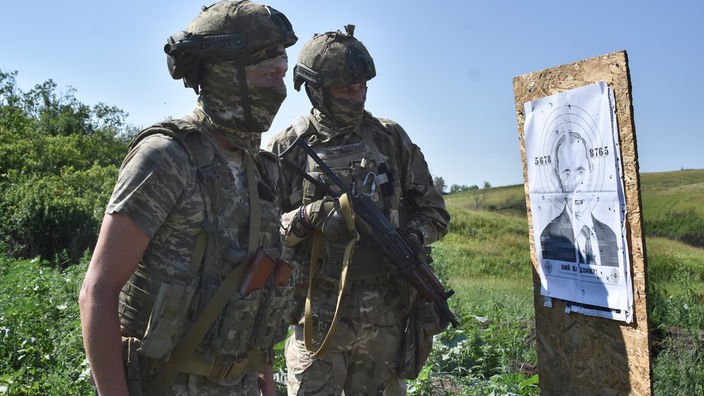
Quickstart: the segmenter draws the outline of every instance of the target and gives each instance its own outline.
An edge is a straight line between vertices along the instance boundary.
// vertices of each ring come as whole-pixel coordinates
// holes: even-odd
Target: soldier
[[[418,252],[441,237],[448,231],[449,216],[441,196],[433,186],[428,167],[419,147],[414,144],[401,126],[391,120],[373,117],[365,108],[367,82],[376,74],[373,60],[364,45],[354,37],[354,25],[346,25],[346,33],[334,31],[316,35],[303,46],[294,69],[294,86],[298,91],[303,84],[313,107],[310,113],[294,121],[293,125],[274,137],[267,147],[294,165],[283,169],[282,177],[284,181],[282,231],[285,244],[293,249],[287,253],[301,270],[297,291],[299,319],[286,345],[289,395],[398,395],[405,394],[405,378],[413,377],[403,365],[403,336],[417,294],[370,238],[360,237],[351,255],[347,247],[357,232],[346,227],[343,206],[331,191],[340,190],[302,150],[289,147],[301,136],[347,186],[348,190],[369,195],[389,220]],[[319,252],[313,236],[317,230],[322,230],[323,241]],[[301,316],[303,301],[310,302]],[[294,171],[294,167],[305,170],[307,175]]]
[[[287,17],[273,8],[248,1],[225,0],[204,8],[185,30],[170,36],[165,47],[170,74],[199,95],[194,112],[184,117],[147,128],[135,139],[123,163],[101,227],[99,238],[82,286],[79,299],[84,343],[96,388],[100,395],[152,394],[191,395],[258,395],[262,373],[269,374],[262,393],[272,393],[270,347],[286,336],[289,301],[294,291],[285,275],[275,283],[268,279],[271,272],[286,274],[286,264],[269,259],[280,255],[281,244],[278,233],[280,214],[278,158],[259,149],[262,132],[267,131],[285,96],[286,49],[297,41]],[[251,274],[262,284],[249,283]]]

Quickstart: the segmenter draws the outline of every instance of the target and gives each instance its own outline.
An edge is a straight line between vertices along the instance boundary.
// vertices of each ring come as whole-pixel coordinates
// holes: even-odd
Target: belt
[[[260,372],[266,366],[266,354],[255,350],[250,350],[244,358],[234,361],[229,361],[218,356],[214,356],[195,351],[193,357],[185,362],[180,372],[193,375],[202,376],[214,381],[230,380],[238,378],[244,373],[247,368],[254,369]],[[163,361],[143,357],[146,362],[145,375],[149,376],[157,374],[164,363]]]

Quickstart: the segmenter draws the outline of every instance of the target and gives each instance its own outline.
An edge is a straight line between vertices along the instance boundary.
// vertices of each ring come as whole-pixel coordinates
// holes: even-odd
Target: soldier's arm
[[[79,302],[84,345],[98,391],[101,396],[114,395],[128,395],[123,365],[121,346],[121,336],[118,313],[118,299],[120,290],[135,270],[150,240],[148,236],[128,217],[114,213],[105,215],[94,253],[80,291]]]
[[[394,133],[397,140],[397,148],[401,162],[400,166],[403,204],[405,212],[405,222],[400,227],[406,232],[411,232],[417,235],[423,245],[428,245],[442,238],[448,231],[450,216],[442,196],[434,187],[429,168],[421,149],[413,143],[403,128],[398,124],[390,120],[380,119],[386,128]]]

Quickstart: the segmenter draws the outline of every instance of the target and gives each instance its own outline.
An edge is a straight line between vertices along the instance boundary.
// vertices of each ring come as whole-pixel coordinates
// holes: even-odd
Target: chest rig
[[[348,188],[354,194],[365,194],[371,199],[395,227],[399,226],[399,219],[401,188],[398,178],[399,168],[393,146],[393,141],[382,124],[373,118],[367,118],[367,122],[361,127],[359,133],[349,133],[324,141],[320,137],[313,122],[307,117],[300,117],[292,123],[297,135],[305,135],[309,145]],[[357,243],[350,265],[347,278],[351,280],[361,280],[375,278],[381,273],[386,272],[394,266],[382,263],[386,258],[373,241],[362,238]],[[327,242],[321,253],[321,276],[328,276],[335,280],[339,277],[344,249],[344,243]],[[342,192],[334,182],[328,179],[313,158],[306,157],[305,172],[325,185],[338,196]],[[303,178],[302,193],[302,203],[306,204],[324,197],[325,191],[321,187]]]
[[[149,135],[157,133],[172,137],[183,147],[196,171],[198,188],[203,201],[205,217],[194,245],[189,270],[174,268],[169,271],[154,270],[153,266],[141,264],[120,293],[122,331],[138,338],[141,343],[139,354],[149,362],[144,374],[163,376],[165,369],[205,376],[215,381],[236,378],[247,368],[263,366],[265,351],[285,336],[290,314],[287,302],[292,296],[294,287],[269,284],[244,296],[231,287],[225,294],[222,284],[239,284],[246,267],[243,263],[260,247],[273,258],[280,255],[278,232],[279,206],[277,182],[279,177],[277,158],[265,152],[252,155],[242,150],[249,195],[248,205],[233,203],[235,191],[241,191],[227,162],[216,154],[212,143],[208,143],[201,132],[188,123],[176,121],[157,125],[142,132],[132,145]],[[175,367],[162,363],[173,361],[178,354],[184,355]],[[232,230],[239,228],[250,231],[238,234]],[[221,308],[213,311],[214,299]],[[223,211],[235,218],[224,219]],[[201,320],[205,314],[213,319]],[[237,207],[229,211],[224,208]]]

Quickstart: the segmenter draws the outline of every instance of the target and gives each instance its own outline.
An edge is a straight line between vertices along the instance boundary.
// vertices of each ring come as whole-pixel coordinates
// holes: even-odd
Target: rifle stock
[[[271,257],[262,249],[258,248],[254,255],[250,259],[248,263],[248,267],[239,285],[239,291],[242,296],[246,296],[253,291],[264,287],[274,268],[275,264]]]
[[[318,164],[323,171],[343,192],[348,194],[356,217],[370,227],[359,227],[359,232],[373,240],[384,253],[388,256],[398,269],[400,274],[415,288],[422,297],[434,303],[439,312],[442,327],[446,328],[450,322],[456,328],[459,323],[450,309],[447,302],[448,298],[454,294],[453,290],[446,291],[427,263],[419,261],[415,252],[401,234],[393,226],[369,197],[363,194],[352,194],[344,184],[306,142],[300,135],[291,146],[298,145]],[[288,151],[288,149],[279,156],[284,157]]]

